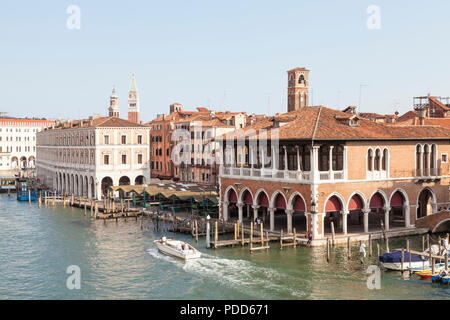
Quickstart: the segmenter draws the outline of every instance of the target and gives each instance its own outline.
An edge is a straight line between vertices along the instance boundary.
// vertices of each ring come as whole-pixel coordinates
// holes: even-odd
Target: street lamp
[[[311,204],[311,213],[315,214],[316,212],[316,205],[315,201],[312,201]]]

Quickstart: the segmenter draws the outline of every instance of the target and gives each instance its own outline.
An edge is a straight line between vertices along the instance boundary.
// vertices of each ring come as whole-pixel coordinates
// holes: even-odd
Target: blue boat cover
[[[384,254],[378,257],[380,262],[389,263],[401,263],[402,252],[399,250]],[[424,258],[421,256],[415,254],[411,254],[411,262],[420,262],[428,260]],[[404,254],[404,263],[409,262],[409,252],[405,251]]]

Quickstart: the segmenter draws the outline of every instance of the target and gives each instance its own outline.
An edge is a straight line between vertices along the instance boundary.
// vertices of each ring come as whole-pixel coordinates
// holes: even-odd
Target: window
[[[104,138],[104,144],[107,145],[109,144],[109,135],[105,135]]]
[[[375,152],[374,166],[374,170],[377,171],[381,170],[380,169],[380,160],[381,158],[380,151],[378,148]]]
[[[368,151],[367,162],[368,160],[367,165],[367,170],[369,171],[373,171],[372,163],[373,161],[373,153],[372,149],[369,149]]]
[[[122,164],[126,164],[127,162],[127,157],[124,153],[121,158],[122,160]]]
[[[386,149],[383,150],[382,166],[382,170],[385,171],[387,170],[388,158],[388,150]]]
[[[137,138],[137,142],[138,144],[142,144],[142,135],[138,135]]]
[[[109,165],[109,155],[104,155],[104,163],[105,165]]]
[[[127,143],[126,140],[126,135],[122,135],[121,138],[121,142],[122,144],[126,144]]]
[[[441,162],[443,163],[447,163],[448,161],[448,154],[442,154],[441,157]]]
[[[143,160],[142,155],[143,154],[138,154],[138,159],[137,157],[138,164],[142,164],[142,158]]]

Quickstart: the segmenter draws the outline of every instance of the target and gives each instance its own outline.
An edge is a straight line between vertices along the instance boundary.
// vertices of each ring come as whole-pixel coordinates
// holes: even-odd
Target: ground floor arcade
[[[267,186],[249,183],[245,184],[242,180],[235,184],[222,178],[221,203],[221,217],[227,221],[236,220],[243,222],[254,222],[259,218],[264,224],[266,230],[292,232],[295,227],[296,233],[307,233],[318,239],[323,237],[332,232],[332,227],[337,235],[364,233],[413,227],[416,219],[436,212],[439,208],[449,204],[442,197],[442,186],[438,185],[434,187],[414,185],[414,188],[397,188],[393,186],[389,188],[377,188],[375,185],[365,190],[358,190],[342,192],[331,191],[327,194],[327,188],[316,187],[316,199],[312,201],[311,185],[291,185],[273,183]],[[335,185],[333,190],[340,190],[339,186]]]

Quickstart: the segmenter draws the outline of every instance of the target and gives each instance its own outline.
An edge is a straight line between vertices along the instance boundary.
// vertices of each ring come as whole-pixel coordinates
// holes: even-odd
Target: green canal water
[[[248,247],[224,248],[215,251],[206,248],[202,239],[197,246],[203,253],[203,258],[186,263],[159,253],[153,243],[162,233],[155,232],[151,218],[142,220],[114,221],[94,221],[84,214],[83,210],[73,208],[51,207],[38,209],[37,204],[16,201],[15,197],[2,194],[0,198],[0,299],[450,299],[450,287],[431,283],[414,276],[410,279],[402,279],[401,273],[381,271],[381,290],[369,290],[366,283],[368,275],[365,271],[369,265],[376,263],[367,259],[364,265],[359,262],[357,246],[353,248],[354,260],[348,261],[345,247],[334,248],[331,257],[331,264],[326,262],[324,248],[293,248],[289,247],[280,252],[278,244],[273,243],[269,252],[260,252],[250,255]],[[72,265],[80,266],[81,274],[81,289],[69,290],[66,286],[67,268]],[[404,240],[390,239],[391,249],[404,244]],[[411,237],[413,247],[420,249],[421,237]],[[191,236],[176,234],[176,238],[183,239],[195,244]]]

